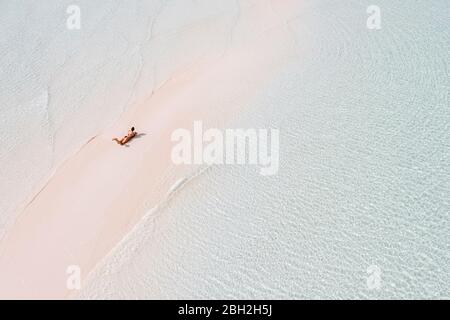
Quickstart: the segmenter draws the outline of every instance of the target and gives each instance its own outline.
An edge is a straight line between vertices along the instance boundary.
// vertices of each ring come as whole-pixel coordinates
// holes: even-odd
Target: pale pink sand
[[[232,36],[229,49],[221,56],[211,60],[200,61],[189,69],[177,74],[164,85],[148,100],[126,111],[116,124],[88,142],[80,151],[59,168],[55,174],[21,213],[17,221],[0,245],[0,298],[63,298],[73,293],[66,286],[67,277],[66,270],[69,265],[81,266],[82,278],[112,249],[144,214],[160,201],[175,181],[192,168],[175,167],[170,160],[171,147],[170,134],[176,127],[192,128],[193,120],[202,120],[208,125],[221,124],[264,87],[264,83],[276,72],[286,65],[295,52],[286,18],[257,6],[244,8],[236,27],[239,33]],[[128,148],[111,141],[112,136],[122,136],[132,124],[145,135],[131,141]],[[280,13],[288,15],[290,7],[281,7]]]

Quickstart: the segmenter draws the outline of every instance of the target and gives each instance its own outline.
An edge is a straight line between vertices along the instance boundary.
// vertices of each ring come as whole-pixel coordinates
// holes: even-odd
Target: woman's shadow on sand
[[[141,139],[140,138],[146,135],[146,133],[138,133],[137,135],[136,133],[136,137],[135,135],[130,141],[129,140],[126,144],[122,145],[128,148],[130,147],[130,143],[133,143],[131,142],[137,139]]]

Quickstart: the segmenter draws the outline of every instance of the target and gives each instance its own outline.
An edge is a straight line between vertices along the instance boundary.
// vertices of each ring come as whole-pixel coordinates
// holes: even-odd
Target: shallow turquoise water
[[[365,29],[367,1],[323,1],[310,1],[298,18],[290,22],[293,37],[297,43],[299,56],[254,98],[244,113],[238,116],[230,126],[251,128],[272,127],[280,129],[280,172],[274,177],[260,176],[257,168],[242,166],[215,166],[186,185],[154,219],[144,219],[135,231],[96,271],[81,297],[178,298],[449,298],[450,269],[450,107],[449,92],[450,30],[448,1],[376,1],[382,12],[382,30]]]

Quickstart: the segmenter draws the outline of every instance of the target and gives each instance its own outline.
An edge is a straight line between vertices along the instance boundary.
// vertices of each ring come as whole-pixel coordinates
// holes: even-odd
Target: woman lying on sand
[[[120,140],[117,138],[113,138],[112,140],[117,142],[118,144],[123,145],[130,141],[132,138],[136,136],[137,132],[136,132],[134,127],[132,127],[128,132],[126,136],[125,136]]]

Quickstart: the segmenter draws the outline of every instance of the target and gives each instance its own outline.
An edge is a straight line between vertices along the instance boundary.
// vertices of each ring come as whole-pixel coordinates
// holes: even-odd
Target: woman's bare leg
[[[122,141],[117,138],[115,138],[111,140],[118,142],[117,143],[121,145],[123,144]]]

